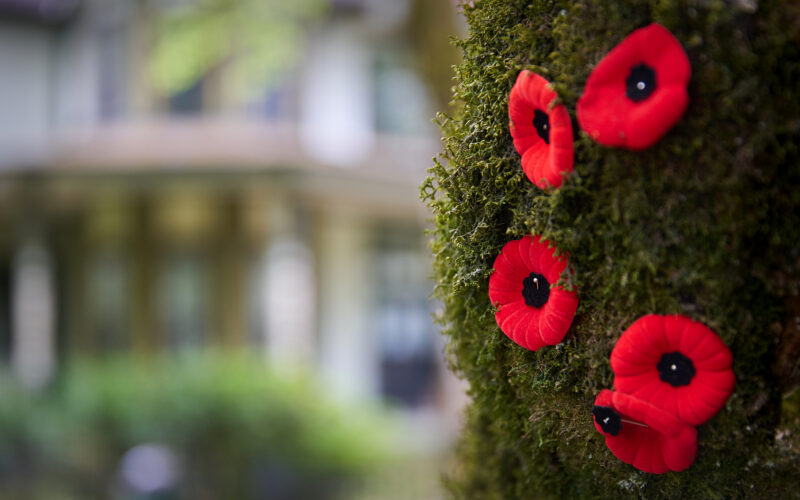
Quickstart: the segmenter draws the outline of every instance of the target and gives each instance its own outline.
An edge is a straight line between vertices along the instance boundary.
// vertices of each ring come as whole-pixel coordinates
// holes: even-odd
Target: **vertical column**
[[[245,308],[246,302],[244,278],[245,274],[245,243],[243,239],[241,219],[241,207],[234,196],[228,196],[221,199],[219,210],[220,221],[216,238],[219,255],[215,266],[216,274],[215,279],[220,288],[211,294],[219,309],[219,327],[221,344],[228,348],[241,346],[245,337]]]
[[[63,336],[66,348],[65,354],[68,358],[75,355],[91,352],[92,348],[92,338],[90,331],[87,310],[86,259],[88,243],[85,230],[87,209],[82,208],[66,220],[60,220],[56,227],[60,251],[60,261],[64,265],[59,270],[59,275],[58,297],[64,316],[59,322],[64,327]],[[83,197],[87,195],[82,192]]]
[[[156,351],[161,341],[162,333],[158,329],[155,304],[156,296],[156,272],[155,268],[157,255],[156,242],[153,237],[152,222],[152,209],[151,202],[148,198],[142,197],[134,201],[133,208],[133,220],[132,243],[130,250],[131,273],[129,318],[131,337],[131,344],[135,353],[152,353]]]
[[[257,291],[259,312],[267,359],[276,366],[290,367],[313,364],[315,352],[316,289],[313,255],[303,235],[301,213],[294,201],[285,197],[273,197],[267,208],[269,215],[268,240],[261,257]]]
[[[13,371],[22,384],[32,389],[40,388],[47,382],[54,369],[55,357],[55,292],[52,262],[51,258],[44,246],[37,242],[30,242],[23,245],[12,261],[12,284],[11,297],[13,314],[12,333],[13,340],[11,362]]]
[[[323,216],[319,229],[318,257],[320,264],[319,280],[320,314],[320,366],[323,380],[338,399],[351,401],[376,392],[379,381],[375,351],[375,340],[368,330],[371,307],[371,299],[369,291],[369,249],[365,223],[356,213],[330,212]]]
[[[371,52],[353,26],[343,25],[324,31],[313,44],[299,88],[300,98],[300,127],[301,139],[308,154],[320,161],[345,167],[353,166],[366,157],[373,145],[374,137],[372,87]]]

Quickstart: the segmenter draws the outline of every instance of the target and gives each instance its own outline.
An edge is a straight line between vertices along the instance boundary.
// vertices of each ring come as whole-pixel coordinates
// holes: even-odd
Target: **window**
[[[169,110],[171,114],[179,115],[198,114],[202,112],[204,108],[204,79],[201,78],[184,90],[177,92],[169,97],[168,104]]]
[[[161,313],[167,344],[172,350],[179,350],[202,347],[205,341],[207,324],[206,305],[207,280],[206,269],[203,259],[199,255],[191,253],[180,253],[168,258],[162,277],[161,296]]]
[[[429,296],[431,291],[427,276],[428,263],[419,245],[413,245],[420,239],[414,234],[406,233],[410,237],[405,241],[399,239],[387,241],[380,245],[377,253],[375,275],[377,282],[377,303],[375,309],[375,325],[377,330],[381,373],[381,389],[384,397],[408,407],[422,406],[430,400],[437,375],[437,357]]]
[[[90,328],[94,334],[94,341],[98,349],[105,352],[123,352],[129,347],[128,326],[128,270],[123,255],[118,252],[107,250],[98,253],[89,263],[87,284]]]
[[[427,135],[433,132],[431,118],[434,114],[428,91],[419,75],[412,68],[409,64],[403,64],[402,58],[393,52],[380,53],[374,66],[376,129],[381,132],[414,135]]]

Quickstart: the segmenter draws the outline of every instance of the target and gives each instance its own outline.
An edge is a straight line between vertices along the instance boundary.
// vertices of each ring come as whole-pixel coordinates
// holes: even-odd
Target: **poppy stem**
[[[624,419],[619,419],[623,422],[624,422],[640,426],[644,427],[649,428],[649,426],[645,424],[638,422],[630,420]]]

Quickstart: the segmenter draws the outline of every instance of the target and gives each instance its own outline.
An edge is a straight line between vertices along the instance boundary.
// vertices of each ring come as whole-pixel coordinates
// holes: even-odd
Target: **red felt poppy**
[[[583,94],[577,104],[577,116],[580,126],[595,140],[603,145],[638,150],[646,149],[660,139],[683,115],[688,105],[687,85],[690,78],[691,68],[687,56],[677,39],[663,26],[654,23],[634,31],[604,57],[589,76]]]
[[[694,462],[697,451],[697,432],[695,428],[654,405],[630,395],[603,389],[596,398],[592,412],[595,426],[605,437],[605,443],[616,457],[644,472],[660,474],[669,471],[680,471],[686,469]]]
[[[732,357],[730,350],[714,332],[702,324],[680,315],[648,315],[638,319],[625,331],[615,345],[610,358],[612,368],[615,374],[614,388],[658,406],[687,424],[700,425],[709,419],[720,410],[734,389],[735,377],[731,367]]]
[[[509,103],[510,130],[516,150],[522,157],[522,167],[529,180],[542,189],[561,187],[564,173],[573,172],[573,132],[570,117],[564,105],[556,104],[558,96],[551,88],[549,82],[537,74],[523,69],[519,74],[515,83],[510,92]]]
[[[549,247],[549,243],[538,236],[527,235],[521,239],[508,241],[495,260],[489,282],[489,296],[492,304],[499,307],[495,316],[500,329],[513,341],[523,347],[534,351],[546,345],[555,345],[563,339],[573,319],[578,303],[577,293],[555,285],[568,264],[566,258],[555,256],[555,249]]]

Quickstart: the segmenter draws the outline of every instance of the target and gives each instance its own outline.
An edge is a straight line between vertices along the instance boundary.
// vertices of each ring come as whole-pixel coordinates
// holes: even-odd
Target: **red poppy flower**
[[[507,242],[493,264],[494,271],[489,279],[489,296],[493,305],[500,305],[495,316],[500,329],[514,342],[530,350],[536,350],[545,345],[555,345],[563,339],[572,321],[578,304],[577,293],[554,285],[568,265],[565,257],[557,257],[553,248],[539,236],[532,237],[528,235],[519,240],[514,240]]]
[[[556,104],[558,95],[550,88],[549,82],[535,73],[525,70],[520,72],[515,83],[510,92],[509,103],[510,130],[516,150],[522,157],[522,167],[529,180],[542,189],[561,187],[563,180],[562,174],[573,171],[573,132],[570,117],[564,105]]]
[[[694,462],[697,451],[697,432],[695,428],[654,405],[630,395],[603,389],[596,398],[592,412],[595,426],[605,437],[605,443],[616,457],[644,472],[660,474],[669,471],[680,471],[686,469]]]
[[[634,31],[604,57],[589,76],[583,94],[577,104],[577,116],[580,126],[595,140],[603,145],[642,150],[657,142],[683,115],[688,105],[687,86],[691,72],[689,60],[677,39],[664,27],[655,23]]]
[[[734,389],[735,377],[731,368],[732,358],[730,350],[714,332],[702,324],[680,315],[663,316],[657,315],[647,315],[634,322],[622,335],[615,345],[610,358],[612,368],[615,374],[614,388],[658,406],[688,424],[699,425],[708,420],[720,410]]]

